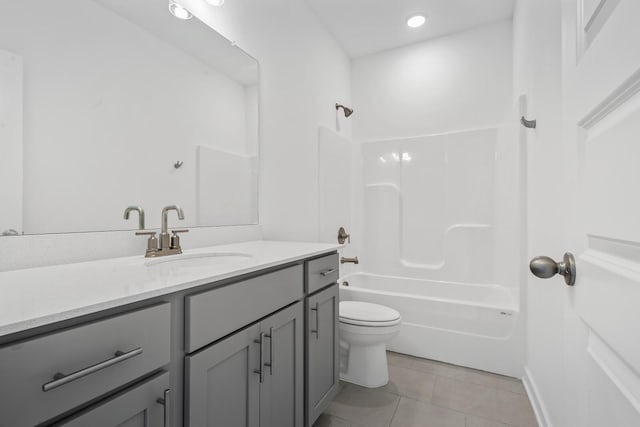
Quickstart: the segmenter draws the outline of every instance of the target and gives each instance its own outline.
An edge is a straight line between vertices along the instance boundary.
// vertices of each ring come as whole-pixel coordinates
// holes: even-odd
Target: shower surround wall
[[[494,232],[495,180],[494,176],[498,129],[481,130],[363,144],[364,172],[365,233],[368,243],[362,255],[367,261],[367,271],[376,274],[470,283],[495,284],[493,263],[495,242]]]
[[[515,376],[522,375],[523,348],[520,282],[522,248],[520,203],[522,144],[512,94],[512,21],[503,21],[433,40],[356,59],[352,63],[352,81],[354,105],[354,141],[360,145],[361,172],[357,181],[352,214],[353,250],[360,255],[361,264],[342,269],[351,286],[342,288],[341,297],[386,304],[400,311],[404,319],[403,330],[389,345],[393,350]]]

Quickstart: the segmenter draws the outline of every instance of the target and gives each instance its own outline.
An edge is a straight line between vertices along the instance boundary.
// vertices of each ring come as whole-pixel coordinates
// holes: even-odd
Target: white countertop
[[[5,272],[0,272],[0,337],[5,335],[160,296],[313,256],[339,249],[340,245],[332,244],[287,242],[254,241],[187,250],[183,254],[159,258],[144,258],[144,255]],[[251,255],[213,258],[198,258],[199,254],[237,253]],[[162,262],[175,260],[180,257],[185,258],[184,262]]]

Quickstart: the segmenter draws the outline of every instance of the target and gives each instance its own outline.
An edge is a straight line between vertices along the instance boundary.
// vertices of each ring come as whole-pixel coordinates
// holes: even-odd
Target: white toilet
[[[372,388],[386,385],[389,379],[386,352],[386,343],[392,339],[400,330],[401,316],[396,310],[377,304],[355,301],[341,301],[339,307],[340,357],[340,376],[341,380],[362,386]]]

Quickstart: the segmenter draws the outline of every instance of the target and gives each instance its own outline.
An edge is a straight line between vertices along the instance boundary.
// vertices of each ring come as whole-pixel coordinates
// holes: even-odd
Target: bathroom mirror
[[[159,228],[161,207],[176,204],[184,208],[185,221],[170,218],[171,225],[181,227],[234,225],[258,223],[258,113],[259,71],[258,62],[196,18],[181,21],[169,13],[168,0],[10,0],[0,0],[0,180],[0,234],[33,234],[137,229],[138,221],[134,213],[128,222],[122,216],[126,206],[139,205],[146,210],[146,228]]]

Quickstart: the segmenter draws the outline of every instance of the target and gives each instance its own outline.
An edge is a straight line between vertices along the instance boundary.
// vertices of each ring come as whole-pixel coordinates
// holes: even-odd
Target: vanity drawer
[[[32,426],[45,421],[140,377],[169,363],[171,346],[171,306],[167,303],[136,311],[0,348],[0,427]],[[57,381],[58,373],[68,376]],[[66,382],[73,374],[77,379]]]
[[[190,353],[215,341],[255,321],[272,313],[289,304],[301,299],[304,295],[303,290],[303,265],[297,265],[292,267],[186,297],[185,306],[186,325],[185,338],[186,352]]]
[[[306,293],[310,294],[315,292],[330,284],[337,282],[339,277],[339,255],[336,253],[312,260],[306,262]]]

